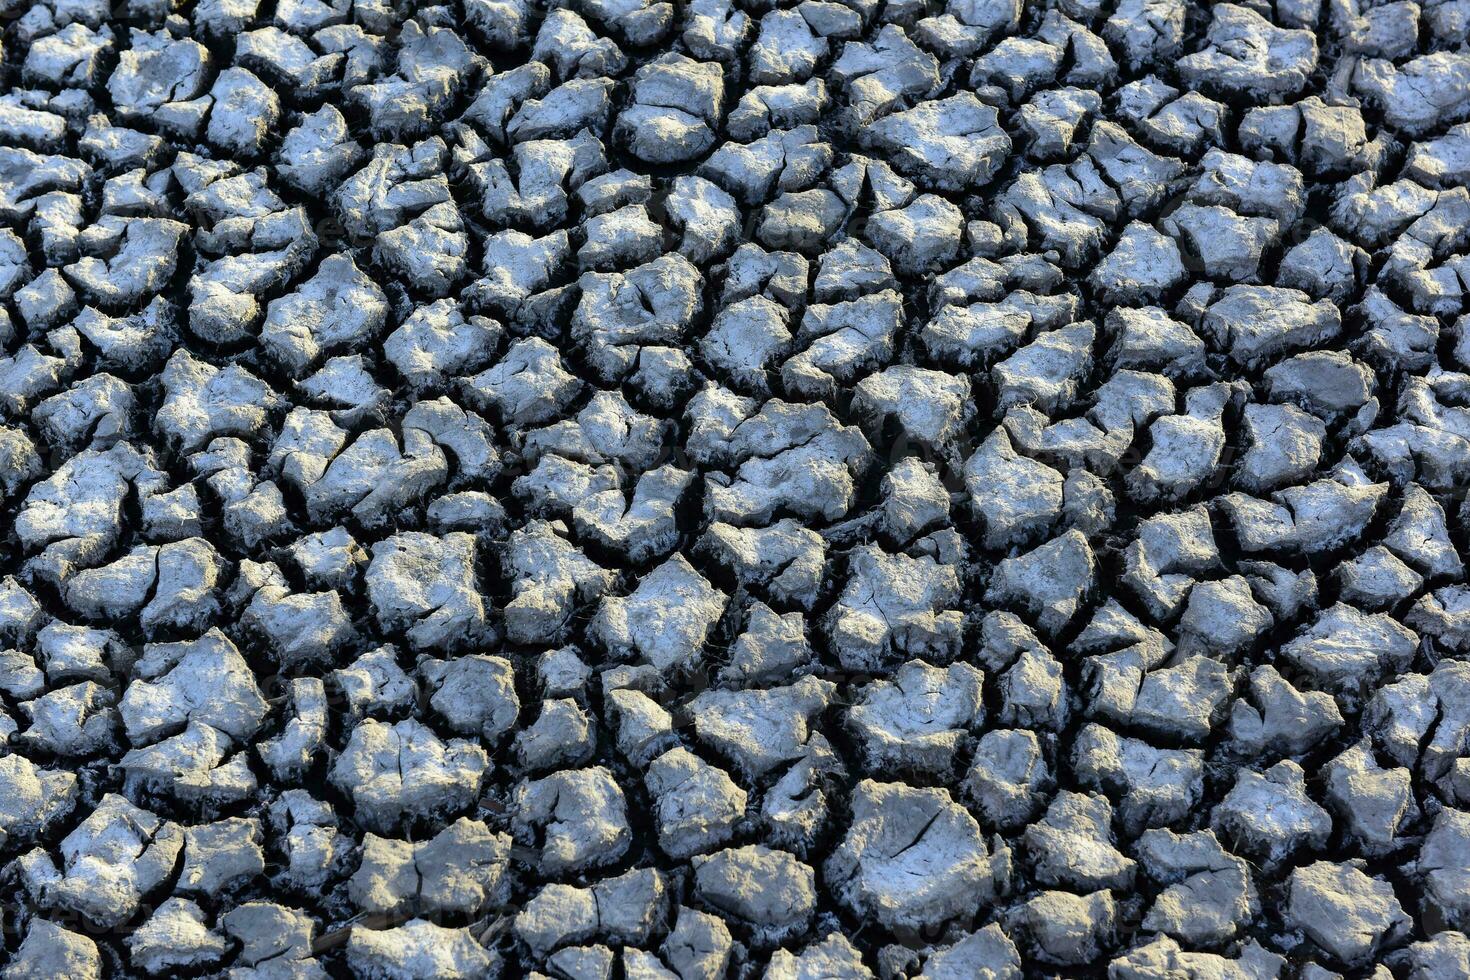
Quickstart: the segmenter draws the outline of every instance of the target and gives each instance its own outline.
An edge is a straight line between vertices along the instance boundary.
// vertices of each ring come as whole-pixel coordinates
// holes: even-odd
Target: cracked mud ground
[[[0,74],[0,976],[662,980],[1107,976],[1121,980],[1446,980],[1470,969],[1470,594],[1464,566],[1470,457],[1470,0],[1186,3],[1181,0],[567,0],[458,0],[442,5],[339,0],[7,0]]]

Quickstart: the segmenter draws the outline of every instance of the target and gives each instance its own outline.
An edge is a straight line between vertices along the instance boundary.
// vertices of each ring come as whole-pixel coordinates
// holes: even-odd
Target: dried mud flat
[[[1470,977],[1470,596],[1464,565],[1470,457],[1470,0],[1188,3],[1177,0],[567,0],[458,0],[438,6],[365,0],[7,0],[0,71],[0,977],[551,977],[560,980],[1111,977],[1120,980]]]

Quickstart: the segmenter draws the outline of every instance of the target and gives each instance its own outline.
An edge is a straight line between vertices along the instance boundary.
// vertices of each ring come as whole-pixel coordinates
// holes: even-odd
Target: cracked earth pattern
[[[1111,977],[1115,980],[1448,980],[1470,977],[1470,508],[1470,0],[679,0],[0,0],[0,977],[541,978],[584,980]]]

